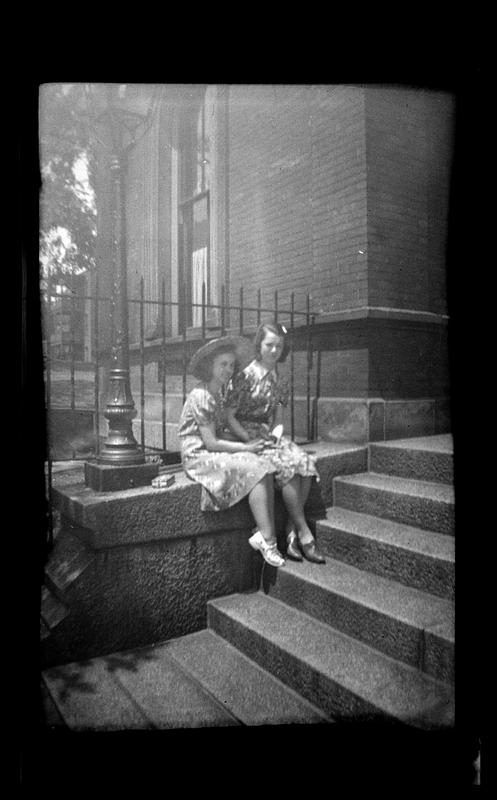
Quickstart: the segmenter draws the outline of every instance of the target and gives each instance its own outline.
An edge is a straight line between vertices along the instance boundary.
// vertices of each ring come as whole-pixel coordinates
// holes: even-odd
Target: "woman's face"
[[[211,375],[213,379],[222,384],[225,384],[229,381],[233,374],[235,366],[235,354],[232,352],[227,352],[225,353],[221,353],[215,356],[212,363]]]
[[[260,346],[261,360],[263,363],[271,368],[274,368],[282,353],[284,345],[283,337],[279,336],[271,331],[266,331],[266,334]]]

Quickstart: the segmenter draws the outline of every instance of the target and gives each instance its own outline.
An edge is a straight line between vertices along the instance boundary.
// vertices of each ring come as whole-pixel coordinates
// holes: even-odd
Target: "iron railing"
[[[304,355],[306,373],[305,382],[307,441],[315,440],[317,433],[317,401],[320,392],[321,360],[319,351],[314,365],[314,335],[315,315],[311,312],[309,295],[305,295],[305,310],[295,310],[295,292],[290,295],[288,306],[282,306],[277,290],[272,294],[270,303],[263,304],[261,288],[257,290],[255,305],[247,303],[244,288],[240,286],[237,304],[228,304],[225,286],[221,286],[220,303],[208,303],[206,285],[202,284],[201,303],[192,303],[186,298],[186,288],[180,300],[166,300],[166,285],[163,279],[157,299],[146,299],[143,276],[140,281],[138,296],[128,298],[131,319],[137,332],[136,340],[131,346],[134,367],[138,366],[139,388],[134,398],[140,421],[139,446],[145,454],[161,454],[165,463],[174,461],[178,454],[167,446],[167,355],[174,351],[176,367],[170,374],[181,378],[181,390],[184,403],[187,393],[187,366],[192,347],[198,347],[210,338],[235,332],[250,337],[260,322],[273,320],[284,325],[289,335],[290,437],[295,439],[295,369],[296,339]],[[81,460],[98,457],[101,444],[100,417],[103,410],[101,397],[102,371],[108,364],[113,332],[107,334],[107,344],[102,344],[102,304],[112,304],[112,298],[100,294],[97,277],[91,293],[79,294],[71,292],[63,296],[48,283],[45,299],[45,361],[46,407],[49,426],[52,412],[62,408],[75,412],[85,409],[93,414],[93,442],[91,447],[82,453],[76,450],[54,453],[50,433],[48,444],[48,472],[51,485],[52,461]],[[161,404],[162,448],[146,442],[147,402],[146,364],[158,362]],[[55,330],[62,303],[68,308],[65,318],[71,321],[83,319],[81,313],[76,313],[77,303],[91,303],[91,362],[83,364],[75,357],[81,353],[82,330],[77,331],[72,323],[63,343],[64,355],[57,351],[61,338]],[[145,312],[148,307],[156,307],[160,327],[149,344],[145,335]],[[83,368],[92,375],[93,389],[82,398],[75,374]],[[200,308],[201,326],[188,329],[186,309]],[[69,392],[57,392],[53,378],[57,367],[69,378],[61,383]],[[178,320],[183,322],[180,332],[173,335],[173,310]],[[156,355],[150,358],[150,347]],[[211,323],[214,314],[217,323]]]

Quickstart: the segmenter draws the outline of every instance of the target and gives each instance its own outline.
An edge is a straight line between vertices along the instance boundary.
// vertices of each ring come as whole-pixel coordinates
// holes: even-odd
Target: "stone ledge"
[[[311,316],[315,316],[314,330],[322,324],[372,319],[418,322],[439,325],[447,325],[449,321],[449,315],[416,309],[373,306],[358,306],[335,311],[317,312],[311,312]],[[180,335],[166,335],[166,346],[182,346],[186,343],[187,347],[194,343],[195,347],[202,338],[202,327],[188,329],[185,339]],[[294,327],[297,332],[303,328],[307,328],[307,320],[304,312],[296,312]],[[154,350],[163,347],[164,343],[162,336],[145,341],[146,350]],[[206,327],[206,339],[215,338],[221,335],[221,327],[210,328]],[[244,326],[243,335],[250,337],[255,334],[257,327],[256,323]],[[239,334],[239,325],[225,328],[226,334]],[[130,352],[140,352],[140,343],[131,343]],[[286,317],[289,313],[289,309],[280,309],[280,314]]]
[[[78,535],[94,549],[108,548],[189,537],[197,535],[250,529],[254,522],[246,500],[223,512],[201,512],[200,507],[201,486],[187,478],[183,472],[177,472],[174,485],[165,489],[156,489],[150,486],[114,492],[98,492],[86,487],[80,477],[67,486],[54,475],[53,495],[54,507],[76,527]],[[333,503],[333,477],[367,471],[367,449],[365,445],[316,442],[303,447],[318,456],[317,464],[321,483],[314,482],[307,505],[311,512],[320,512]]]
[[[447,325],[449,320],[448,315],[414,309],[393,308],[389,307],[369,306],[363,306],[361,307],[341,310],[333,312],[328,312],[320,314],[316,321],[321,324],[337,322],[344,322],[369,319],[388,320],[417,322],[440,325]]]

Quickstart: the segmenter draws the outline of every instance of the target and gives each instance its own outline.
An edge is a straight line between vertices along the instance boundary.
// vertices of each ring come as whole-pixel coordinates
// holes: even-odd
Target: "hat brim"
[[[222,351],[223,347],[234,350],[236,357],[241,369],[242,369],[255,358],[255,352],[254,347],[251,341],[245,337],[232,335],[234,336],[226,336],[211,340],[197,350],[192,357],[187,368],[188,372],[198,378],[202,378],[201,366],[205,360],[217,351]]]

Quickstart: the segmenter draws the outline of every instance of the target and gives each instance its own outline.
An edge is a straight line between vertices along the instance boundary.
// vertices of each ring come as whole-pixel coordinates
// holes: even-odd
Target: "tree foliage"
[[[93,268],[95,263],[96,211],[93,198],[92,179],[94,172],[94,149],[92,145],[91,130],[85,110],[84,84],[46,84],[41,87],[39,107],[40,161],[42,184],[40,203],[40,256],[45,275],[49,272],[56,279],[64,275],[76,274]],[[84,180],[80,178],[82,172]]]

